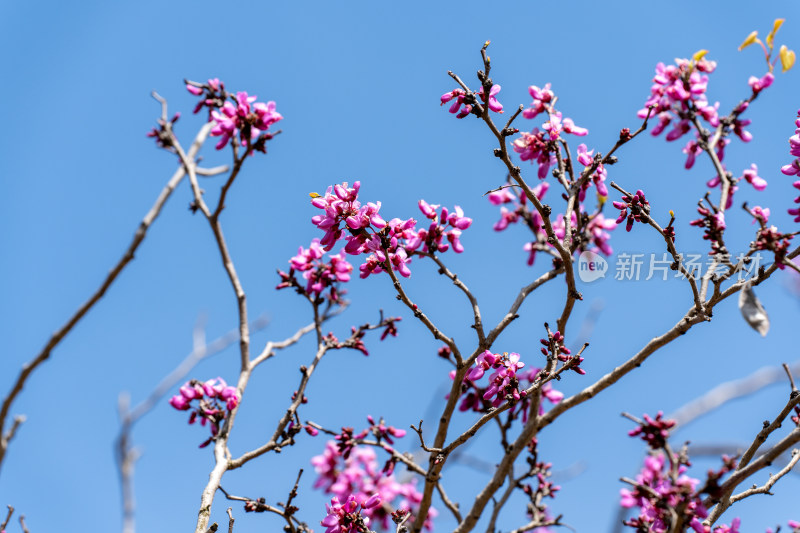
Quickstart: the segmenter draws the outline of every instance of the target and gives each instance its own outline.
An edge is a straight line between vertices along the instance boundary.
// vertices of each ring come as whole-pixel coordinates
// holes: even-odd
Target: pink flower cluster
[[[585,183],[580,192],[579,199],[582,203],[584,201],[586,192],[590,183],[594,183],[597,189],[597,194],[604,198],[608,196],[608,191],[604,183],[607,177],[607,172],[603,163],[598,163],[596,169],[592,174],[590,180]],[[586,167],[590,167],[594,162],[594,150],[589,151],[586,144],[580,144],[577,148],[578,161]]]
[[[363,446],[354,446],[346,459],[340,451],[339,445],[334,441],[328,441],[324,453],[310,460],[318,475],[314,488],[322,488],[326,493],[333,494],[336,501],[353,501],[360,505],[362,516],[388,530],[392,521],[391,506],[414,513],[418,508],[423,495],[416,489],[416,480],[400,483],[389,468],[380,469],[374,448]],[[438,512],[432,507],[425,523],[426,529],[432,530],[432,522]],[[382,504],[371,506],[364,505],[376,496]],[[391,447],[383,446],[391,453]],[[337,510],[334,514],[341,516]],[[333,524],[333,518],[328,520]]]
[[[533,265],[541,241],[546,241],[546,234],[544,230],[542,218],[537,211],[529,208],[527,197],[523,194],[515,195],[508,187],[492,192],[487,196],[491,204],[501,206],[501,219],[492,226],[495,231],[502,231],[522,220],[534,234],[535,240],[525,244],[523,248],[529,253],[527,261],[528,266]],[[598,251],[606,255],[613,254],[613,249],[608,243],[611,237],[608,232],[616,227],[616,223],[612,220],[605,219],[601,212],[589,218],[584,228],[587,241],[594,245]],[[555,235],[562,240],[565,236],[566,228],[563,216],[559,215],[554,218],[553,227]],[[549,188],[549,182],[543,182],[533,189],[533,193],[538,199],[542,200]],[[573,227],[577,227],[578,216],[573,211],[571,223]],[[585,246],[579,246],[574,253],[580,253],[586,250]],[[513,211],[505,206],[510,203]]]
[[[551,167],[556,161],[555,150],[559,149],[554,143],[559,139],[562,132],[578,136],[584,136],[588,134],[588,129],[577,126],[571,118],[562,118],[562,113],[555,110],[553,104],[555,97],[548,82],[543,89],[533,86],[529,86],[529,92],[533,98],[531,106],[523,111],[523,116],[531,120],[543,112],[548,113],[548,120],[542,125],[543,131],[534,128],[529,132],[520,132],[521,137],[513,141],[512,146],[515,152],[519,153],[521,161],[536,161],[539,166],[537,175],[541,180],[546,177]]]
[[[631,231],[634,221],[646,223],[649,219],[650,206],[642,190],[637,190],[634,195],[622,195],[622,201],[613,201],[612,203],[615,208],[620,210],[620,214],[616,220],[617,225],[627,218],[626,227],[626,231]]]
[[[364,501],[357,501],[353,495],[348,496],[344,503],[340,503],[338,497],[332,497],[330,505],[326,504],[327,515],[320,523],[326,527],[326,533],[369,533],[369,517],[362,515],[362,511],[366,511],[377,506],[382,502],[377,494],[372,496]]]
[[[339,293],[335,285],[349,281],[353,267],[347,261],[343,253],[329,255],[327,262],[323,260],[324,251],[318,239],[314,239],[307,250],[299,246],[298,254],[289,260],[291,267],[289,274],[279,271],[282,281],[276,288],[281,289],[289,287],[293,285],[292,281],[295,270],[301,272],[306,281],[305,292],[310,295],[315,294],[319,296],[325,289],[330,288],[329,298],[335,302],[339,300]]]
[[[491,192],[488,196],[490,203],[497,206],[501,206],[501,219],[492,226],[495,231],[504,231],[510,224],[514,224],[523,219],[534,233],[534,237],[538,240],[538,235],[545,235],[542,219],[537,210],[532,210],[527,206],[528,198],[523,194],[515,195],[507,188],[499,190]],[[543,199],[549,188],[549,182],[542,182],[532,190],[537,199]],[[527,262],[529,266],[534,264],[537,249],[529,242],[524,248],[529,254]],[[504,204],[512,204],[513,210],[506,208]]]
[[[790,154],[796,158],[791,163],[786,165],[781,168],[781,172],[785,175],[790,176],[794,176],[800,174],[800,110],[798,110],[797,114],[795,134],[789,138]]]
[[[625,521],[625,525],[635,528],[640,531],[651,531],[655,533],[668,533],[674,518],[671,514],[671,510],[682,509],[683,515],[678,519],[684,519],[696,533],[705,533],[710,530],[704,526],[701,520],[707,517],[708,513],[696,491],[699,481],[686,475],[687,466],[679,466],[679,474],[674,481],[666,465],[666,456],[662,453],[645,457],[643,469],[635,478],[636,484],[646,488],[621,489],[621,506],[625,508],[639,507],[638,517]]]
[[[713,129],[721,124],[718,112],[719,104],[710,105],[707,98],[708,75],[716,69],[716,62],[706,60],[702,58],[696,60],[676,59],[675,65],[665,65],[661,62],[657,65],[650,96],[645,103],[645,107],[638,112],[639,118],[644,118],[650,113],[659,120],[651,132],[655,137],[672,125],[666,136],[666,141],[675,141],[692,130],[692,117],[695,116],[706,121]],[[752,141],[752,135],[745,129],[752,121],[738,118],[748,107],[750,101],[762,90],[770,86],[775,78],[770,72],[761,78],[751,77],[748,82],[753,92],[751,99],[741,102],[733,111],[729,127],[713,147],[719,160],[723,162],[725,146],[731,141],[725,137],[730,130],[744,142]],[[703,151],[701,135],[696,130],[695,138],[687,142],[682,151],[687,155],[685,168],[692,168],[698,155]]]
[[[706,480],[701,486],[699,480],[688,476],[686,472],[690,464],[685,454],[674,454],[667,445],[668,433],[675,425],[675,421],[663,419],[660,411],[655,418],[644,415],[644,421],[638,421],[638,427],[628,433],[633,437],[641,437],[654,452],[645,458],[644,465],[632,489],[621,489],[621,506],[625,508],[639,507],[639,515],[623,523],[640,531],[663,533],[676,530],[676,526],[682,531],[688,527],[697,533],[711,533],[712,529],[701,521],[709,515],[700,495],[707,494],[717,499],[723,494],[719,482],[723,476],[736,469],[738,463],[734,457],[722,455],[722,468],[717,470],[709,469]],[[713,533],[739,533],[740,520],[736,518],[729,524],[713,528]]]
[[[690,221],[690,225],[704,228],[704,232],[703,239],[710,241],[711,247],[708,255],[715,255],[719,253],[726,253],[723,241],[723,233],[726,227],[724,212],[710,209],[703,206],[699,205],[697,209],[702,218]]]
[[[781,172],[785,175],[790,176],[796,176],[800,174],[800,109],[797,114],[798,117],[795,121],[796,128],[795,133],[789,138],[790,150],[790,155],[795,156],[795,158],[791,163],[786,165],[781,168]],[[788,213],[795,217],[794,222],[800,222],[800,206],[788,210]],[[800,189],[800,179],[792,184],[795,188]],[[800,195],[794,199],[794,204],[800,204]]]
[[[461,232],[472,224],[472,219],[465,217],[461,208],[457,206],[452,212],[443,207],[438,214],[439,205],[431,205],[423,200],[418,201],[420,210],[431,222],[427,229],[417,228],[417,221],[412,218],[405,220],[395,218],[386,223],[379,213],[381,202],[363,205],[357,200],[361,182],[354,182],[352,189],[345,183],[329,187],[324,195],[315,195],[311,204],[325,212],[312,218],[312,223],[326,232],[320,242],[324,250],[330,251],[337,241],[343,238],[347,241],[343,252],[352,255],[368,254],[364,264],[360,266],[360,278],[385,271],[387,264],[404,277],[409,277],[411,272],[408,266],[414,253],[423,254],[447,251],[451,247],[456,254],[464,251],[460,240]]]
[[[237,92],[235,96],[225,92],[224,84],[215,78],[202,85],[190,82],[186,86],[189,92],[202,98],[195,108],[195,114],[204,106],[209,108],[209,118],[216,123],[210,134],[221,138],[215,146],[219,150],[226,146],[231,139],[236,139],[244,146],[255,151],[266,152],[266,142],[275,135],[267,131],[271,126],[283,118],[276,110],[276,105],[274,100],[266,103],[256,102],[257,96],[251,96],[246,92]]]
[[[694,111],[713,127],[719,126],[718,103],[712,106],[708,102],[706,95],[709,74],[715,70],[716,62],[701,59],[695,62],[687,59],[676,59],[674,65],[657,64],[650,97],[646,101],[643,109],[638,112],[638,116],[643,119],[649,115],[658,118],[658,123],[651,132],[652,136],[657,136],[672,124],[674,128],[667,133],[666,141],[674,141],[690,131],[691,127],[689,115]]]
[[[539,340],[542,345],[541,352],[549,359],[554,358],[564,363],[567,367],[580,375],[585,375],[586,371],[579,366],[583,362],[584,358],[578,355],[573,356],[571,350],[564,346],[564,337],[559,330],[553,333],[548,330],[548,337]]]
[[[776,226],[763,227],[758,233],[754,246],[758,250],[771,250],[775,255],[775,261],[779,269],[785,269],[786,255],[792,239],[794,235],[790,234],[783,234],[778,231]]]
[[[478,356],[475,365],[465,377],[470,381],[476,381],[482,378],[487,369],[495,369],[489,379],[489,385],[483,396],[483,400],[491,400],[492,407],[499,407],[507,398],[512,402],[518,401],[525,396],[525,391],[520,391],[517,371],[525,365],[519,361],[520,355],[516,353],[498,355],[486,350]]]
[[[442,95],[440,99],[440,106],[453,100],[453,104],[449,107],[449,112],[456,115],[459,119],[466,117],[472,112],[475,101],[475,96],[459,88]],[[490,110],[499,113],[503,113],[503,107],[496,98],[501,89],[501,85],[493,85],[489,92],[488,101],[482,86],[477,94]]]
[[[465,377],[462,388],[462,397],[459,406],[460,411],[484,412],[495,404],[497,391],[493,394],[488,394],[490,388],[496,384],[493,380],[485,387],[481,387],[468,376],[478,372],[478,367],[483,368],[484,373],[492,367],[486,366],[487,360],[479,356],[476,367],[472,368]],[[513,416],[521,413],[523,424],[527,421],[530,399],[525,393],[525,389],[535,383],[540,377],[541,368],[531,368],[526,371],[515,373],[515,377],[517,381],[517,395],[519,399],[510,410]],[[556,404],[562,400],[564,395],[552,387],[549,382],[542,386],[541,395],[551,403]],[[544,414],[544,407],[540,402],[539,409],[539,415]],[[450,379],[455,379],[455,370],[450,372]],[[490,354],[497,359],[500,354]],[[520,386],[524,381],[527,385],[526,387]],[[511,394],[513,399],[514,395],[512,390]],[[506,372],[510,370],[506,366]]]
[[[169,400],[169,404],[177,410],[192,410],[189,418],[189,424],[193,424],[199,417],[201,426],[209,425],[211,437],[202,443],[199,447],[206,447],[219,432],[221,423],[225,420],[229,412],[237,407],[240,399],[239,393],[235,387],[228,386],[224,380],[220,377],[203,382],[192,380],[187,382],[179,389],[179,393]],[[192,409],[192,404],[196,399],[197,405]]]
[[[652,449],[661,449],[666,445],[670,430],[676,425],[676,421],[667,419],[663,421],[663,412],[659,411],[655,419],[644,413],[644,422],[632,430],[628,431],[628,435],[632,437],[640,436]]]
[[[734,180],[734,184],[730,186],[725,208],[728,209],[733,205],[734,197],[735,193],[738,191],[738,187],[735,183],[744,181],[752,185],[755,190],[759,191],[763,191],[768,185],[767,181],[758,175],[758,167],[752,163],[750,168],[743,171],[742,176]],[[706,183],[707,186],[712,188],[720,186],[721,180],[718,174],[715,174],[713,178]],[[723,169],[725,169],[725,165],[723,165]]]
[[[533,100],[530,107],[523,110],[523,116],[527,119],[533,119],[541,113],[550,111],[552,103],[555,98],[554,92],[551,89],[551,83],[546,83],[544,87],[540,88],[536,86],[529,86],[528,90]]]

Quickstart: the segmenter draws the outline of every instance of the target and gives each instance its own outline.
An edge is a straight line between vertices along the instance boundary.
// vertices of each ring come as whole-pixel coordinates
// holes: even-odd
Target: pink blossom
[[[750,210],[755,217],[751,224],[753,224],[758,220],[765,224],[767,223],[770,215],[770,208],[763,208],[759,206],[755,206]]]
[[[774,80],[774,76],[771,72],[767,72],[762,78],[758,78],[752,75],[748,80],[748,84],[751,88],[754,94],[759,94],[762,90],[771,86]]]
[[[220,428],[228,413],[238,406],[240,399],[240,394],[236,387],[228,386],[223,379],[218,378],[202,382],[193,379],[180,387],[178,394],[170,398],[169,403],[173,408],[183,411],[190,410],[189,424],[193,424],[199,417],[201,426],[209,425],[211,436],[199,446],[206,447],[219,432]],[[197,400],[197,405],[192,409],[193,400]]]
[[[456,114],[457,118],[461,119],[469,115],[472,110],[472,104],[466,104],[462,110],[461,107],[464,103],[466,99],[466,94],[464,90],[460,89],[456,89],[448,93],[445,93],[441,98],[441,106],[452,100],[455,100],[449,109],[449,113]]]
[[[521,137],[513,141],[512,146],[515,152],[519,153],[521,161],[535,161],[539,164],[538,175],[539,179],[544,179],[547,175],[551,166],[556,163],[556,156],[547,148],[547,142],[544,138],[544,133],[535,128],[530,133],[526,132],[520,132]]]
[[[767,186],[767,182],[762,178],[758,176],[758,169],[755,164],[751,164],[751,168],[743,171],[742,179],[743,179],[752,185],[756,190],[760,191],[764,190]]]
[[[501,91],[501,85],[496,84],[491,87],[489,94],[488,100],[487,107],[491,110],[498,113],[503,113],[503,107],[496,98],[496,95]],[[487,102],[483,87],[481,87],[477,95],[485,102]]]
[[[323,454],[312,458],[311,462],[319,476],[313,487],[322,489],[327,493],[333,495],[331,505],[327,506],[328,514],[322,524],[329,528],[342,527],[343,512],[352,514],[343,522],[352,523],[361,519],[366,520],[365,525],[374,522],[386,531],[392,522],[391,515],[386,509],[392,507],[415,512],[419,507],[423,495],[416,489],[416,480],[400,483],[386,467],[380,469],[374,449],[370,447],[354,445],[346,459],[342,454],[335,441],[328,441]],[[439,512],[432,507],[425,523],[426,529],[432,529],[432,521]],[[360,434],[362,438],[368,435],[366,431]],[[391,448],[385,447],[391,454]],[[344,505],[338,503],[345,500]],[[387,465],[392,462],[389,458]]]
[[[223,148],[229,142],[231,138],[238,137],[243,146],[249,146],[263,136],[263,141],[271,138],[272,134],[266,133],[269,127],[283,118],[276,110],[276,102],[256,103],[257,96],[249,96],[247,92],[238,92],[233,100],[227,100],[220,108],[211,110],[211,117],[216,123],[210,132],[210,136],[219,136],[220,139],[216,146],[218,150]]]
[[[650,96],[646,101],[644,108],[637,113],[640,118],[645,118],[649,113],[659,121],[650,133],[654,136],[660,135],[674,120],[673,128],[667,135],[667,141],[677,140],[691,129],[690,123],[684,118],[693,106],[699,116],[715,128],[719,124],[718,103],[710,105],[705,94],[708,86],[708,74],[712,73],[716,66],[715,62],[702,59],[695,62],[684,59],[676,59],[674,65],[657,64]],[[687,162],[687,169],[692,163]],[[685,85],[688,80],[688,91]]]
[[[569,133],[578,136],[584,136],[588,134],[588,130],[577,126],[574,123],[571,118],[564,118],[563,121],[561,112],[555,112],[550,114],[549,121],[544,123],[542,128],[549,132],[551,141],[559,138],[561,132]]]
[[[533,119],[539,114],[547,110],[554,97],[554,93],[550,90],[551,84],[547,83],[542,89],[536,86],[529,86],[529,93],[533,99],[531,106],[523,111],[523,116],[528,119]]]

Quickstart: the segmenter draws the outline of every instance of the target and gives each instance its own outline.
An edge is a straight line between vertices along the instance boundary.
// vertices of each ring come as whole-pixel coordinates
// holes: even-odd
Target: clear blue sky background
[[[507,109],[530,101],[526,87],[552,82],[562,112],[590,130],[589,146],[606,152],[622,127],[638,127],[635,113],[647,97],[655,64],[705,49],[719,64],[708,93],[725,111],[748,94],[747,76],[765,73],[758,50],[735,51],[751,29],[766,35],[775,17],[788,19],[777,40],[800,50],[800,10],[796,2],[575,2],[350,3],[88,2],[3,2],[0,6],[0,65],[5,87],[5,126],[0,131],[0,178],[6,194],[2,216],[0,392],[5,393],[19,369],[86,298],[121,255],[136,226],[176,166],[174,157],[156,149],[146,135],[160,112],[149,91],[157,89],[183,117],[176,128],[186,145],[201,123],[180,80],[219,77],[231,88],[277,101],[284,133],[269,144],[269,156],[254,157],[232,191],[222,221],[254,315],[268,313],[272,324],[253,338],[255,350],[309,321],[309,310],[290,292],[275,293],[276,269],[316,235],[307,194],[337,181],[361,179],[363,199],[382,201],[385,216],[418,217],[417,200],[461,206],[476,222],[462,237],[467,253],[446,260],[479,297],[487,324],[498,320],[518,290],[546,267],[526,268],[522,231],[491,232],[499,212],[481,195],[505,179],[488,131],[473,118],[457,121],[439,105],[439,95],[453,88],[448,68],[473,83],[482,42],[492,39],[493,76]],[[12,504],[27,516],[32,531],[76,530],[115,531],[120,523],[119,494],[111,447],[117,431],[116,398],[125,389],[139,402],[191,349],[191,330],[199,313],[207,313],[209,340],[236,326],[234,301],[205,220],[188,212],[190,192],[183,182],[131,264],[103,300],[34,375],[12,411],[29,416],[10,449],[0,479],[0,504]],[[662,351],[616,387],[570,413],[541,435],[541,457],[553,463],[563,490],[551,507],[580,532],[609,531],[618,504],[619,476],[637,473],[644,448],[624,434],[631,426],[618,413],[671,411],[717,384],[796,357],[798,305],[787,274],[758,289],[773,321],[765,340],[744,324],[733,300],[716,309],[714,319]],[[302,415],[331,427],[362,424],[369,413],[400,427],[437,417],[428,405],[441,397],[449,368],[434,356],[438,346],[394,299],[388,278],[377,277],[351,283],[352,309],[330,326],[341,336],[353,325],[376,319],[379,308],[404,317],[399,338],[382,343],[368,339],[372,354],[332,352],[313,380]],[[211,461],[210,451],[195,448],[206,434],[163,403],[135,429],[134,440],[145,451],[136,473],[139,531],[176,531],[192,528]],[[676,281],[618,282],[608,279],[582,287],[586,301],[577,306],[568,341],[574,341],[591,307],[602,305],[586,356],[587,377],[571,375],[558,386],[567,393],[578,391],[674,324],[691,303],[688,287]],[[623,149],[610,177],[629,189],[643,188],[662,219],[670,208],[678,214],[678,244],[686,251],[703,251],[700,231],[687,225],[713,171],[706,161],[685,172],[679,145],[645,136]],[[794,191],[778,169],[789,160],[787,142],[799,104],[797,71],[781,76],[748,112],[754,142],[732,144],[725,161],[735,174],[755,162],[770,185],[763,194],[744,186],[736,199],[773,206],[774,221],[787,230],[795,229],[785,212]],[[296,386],[297,367],[313,359],[313,346],[305,342],[259,370],[250,385],[231,445],[236,455],[263,442]],[[226,476],[223,485],[233,493],[282,501],[300,467],[306,467],[300,503],[302,518],[317,526],[326,497],[310,488],[314,477],[307,460],[324,448],[321,436]],[[746,443],[787,399],[786,385],[730,405],[675,435],[696,443]],[[470,350],[473,337],[463,296],[418,260],[406,288],[420,305]],[[554,284],[533,296],[494,349],[519,352],[527,364],[536,364],[542,321],[554,321],[561,308],[562,286]],[[742,515],[746,532],[797,519],[798,476],[780,482],[778,496],[753,498],[725,516]],[[488,475],[463,465],[445,471],[453,496],[465,506]],[[617,252],[663,252],[658,236],[639,227],[633,232],[616,231],[612,243]],[[235,379],[238,358],[234,348],[199,366],[192,376]],[[731,250],[744,251],[753,235],[749,221],[736,213],[727,241]],[[247,515],[236,505],[237,532],[280,527],[271,517]],[[487,462],[498,460],[490,435],[469,450]],[[500,524],[506,530],[524,523],[523,506],[509,507]],[[226,502],[218,499],[211,519],[223,522]],[[208,145],[204,153],[209,164],[226,161]],[[699,461],[697,476],[716,463]],[[400,449],[415,449],[414,439],[406,438]],[[444,518],[436,528],[444,532],[453,524]]]

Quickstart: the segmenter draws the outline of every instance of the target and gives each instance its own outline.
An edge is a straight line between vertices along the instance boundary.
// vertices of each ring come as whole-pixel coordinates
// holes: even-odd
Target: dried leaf
[[[757,36],[757,31],[754,31],[747,36],[747,37],[739,47],[738,50],[740,51],[752,44],[753,44],[758,41]]]
[[[795,62],[796,57],[794,51],[790,50],[784,45],[782,45],[779,51],[779,55],[782,67],[782,72],[785,72],[792,68]]]
[[[766,310],[756,296],[751,287],[751,282],[747,282],[743,289],[741,290],[739,298],[739,307],[743,317],[751,327],[763,336],[766,336],[770,325],[768,316]]]
[[[783,23],[785,19],[776,19],[772,30],[768,36],[767,35],[766,40],[767,46],[772,50],[773,46],[774,37],[777,32]]]

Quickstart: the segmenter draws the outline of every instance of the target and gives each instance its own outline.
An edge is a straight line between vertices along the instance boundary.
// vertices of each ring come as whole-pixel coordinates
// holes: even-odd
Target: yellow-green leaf
[[[704,49],[702,49],[698,51],[692,56],[692,61],[696,62],[702,59],[708,52],[708,50]]]
[[[749,34],[739,47],[738,50],[740,51],[752,44],[753,44],[758,41],[757,35],[757,31],[753,31],[753,32]]]
[[[772,50],[773,46],[774,37],[779,29],[783,23],[785,19],[776,19],[772,30],[766,38],[766,45]]]
[[[670,217],[674,218],[674,212],[673,210],[669,210]]]
[[[309,196],[313,199],[320,197],[321,197],[321,195],[315,192],[311,192],[310,194],[309,192]]]
[[[779,55],[782,67],[782,72],[785,72],[792,68],[795,62],[796,58],[795,52],[789,49],[784,45],[782,45],[779,51]]]

